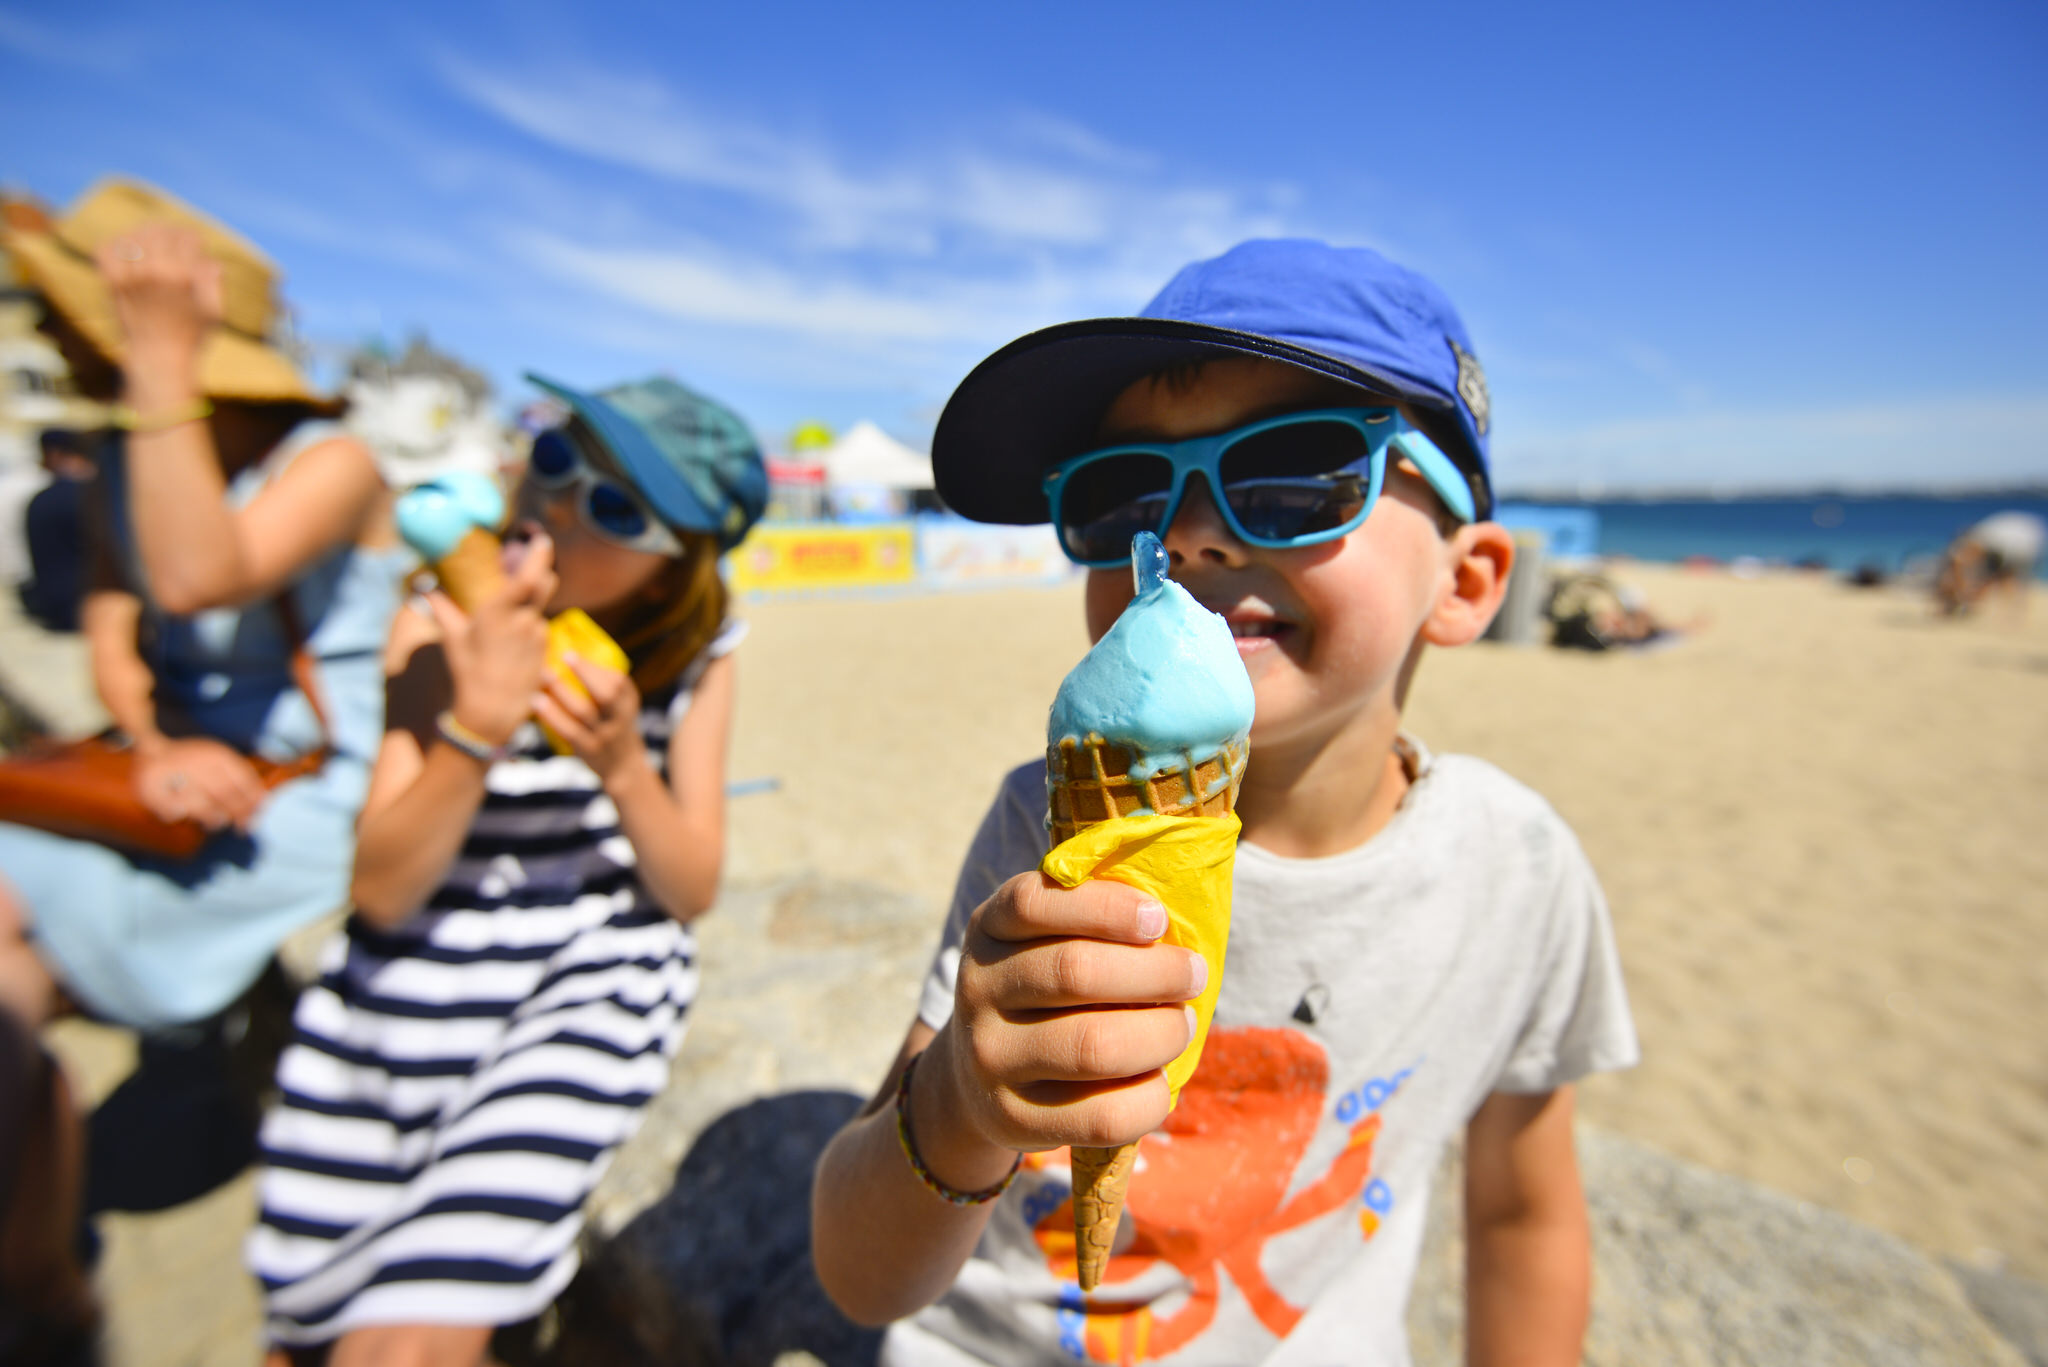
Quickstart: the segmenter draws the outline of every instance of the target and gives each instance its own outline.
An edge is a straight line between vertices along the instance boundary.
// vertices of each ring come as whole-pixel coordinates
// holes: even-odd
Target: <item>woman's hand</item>
[[[461,726],[494,746],[504,744],[531,713],[544,670],[547,629],[542,610],[555,591],[557,580],[552,570],[552,542],[537,534],[519,565],[500,588],[468,614],[444,594],[437,592],[428,598],[442,634],[442,644],[454,689],[453,716]]]
[[[188,402],[196,391],[198,354],[210,330],[221,320],[223,304],[221,266],[207,255],[197,232],[165,224],[148,224],[102,245],[95,259],[109,290],[127,343],[123,366],[129,404],[143,410]]]
[[[156,741],[140,751],[135,771],[135,787],[145,806],[160,819],[171,822],[194,819],[211,831],[232,825],[246,834],[268,794],[246,757],[223,743],[205,737]]]
[[[548,676],[533,701],[535,716],[562,737],[607,787],[634,767],[648,764],[644,744],[638,725],[641,697],[629,676],[585,660],[571,652],[566,660],[588,696],[560,677]]]

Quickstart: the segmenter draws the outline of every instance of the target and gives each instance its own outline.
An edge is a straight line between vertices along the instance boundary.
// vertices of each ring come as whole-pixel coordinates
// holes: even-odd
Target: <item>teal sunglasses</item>
[[[1175,442],[1116,445],[1078,455],[1049,470],[1043,483],[1052,521],[1067,558],[1090,569],[1126,566],[1133,536],[1147,531],[1163,539],[1183,504],[1189,475],[1201,473],[1228,527],[1243,542],[1266,549],[1310,546],[1342,537],[1365,521],[1382,491],[1389,450],[1409,461],[1459,520],[1473,522],[1476,510],[1470,486],[1450,458],[1391,407],[1313,409],[1269,418],[1222,433]]]

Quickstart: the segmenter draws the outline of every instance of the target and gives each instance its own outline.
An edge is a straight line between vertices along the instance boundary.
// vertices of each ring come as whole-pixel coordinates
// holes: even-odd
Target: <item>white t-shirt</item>
[[[1639,1056],[1603,895],[1574,835],[1543,799],[1486,762],[1458,755],[1433,759],[1409,743],[1415,782],[1389,826],[1362,847],[1324,859],[1289,859],[1240,843],[1226,972],[1205,1056],[1163,1129],[1145,1138],[1106,1281],[1084,1311],[1074,1271],[1067,1151],[1030,1156],[953,1287],[939,1302],[890,1330],[882,1360],[889,1367],[1167,1361],[1177,1364],[1408,1364],[1404,1311],[1422,1237],[1427,1193],[1442,1150],[1491,1092],[1542,1093],[1592,1072],[1631,1066]],[[936,1029],[950,1017],[964,926],[972,912],[1004,879],[1037,866],[1047,848],[1042,765],[1033,762],[1009,774],[965,861],[940,949],[926,982],[919,1016]]]

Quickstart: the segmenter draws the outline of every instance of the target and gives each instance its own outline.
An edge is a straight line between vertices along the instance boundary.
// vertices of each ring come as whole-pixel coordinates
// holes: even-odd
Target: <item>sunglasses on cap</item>
[[[582,445],[587,440],[570,424],[545,430],[535,437],[529,458],[528,477],[537,487],[551,491],[568,490],[574,494],[577,512],[587,529],[605,540],[626,548],[671,556],[682,554],[683,548],[675,533],[653,516],[639,496],[624,483],[599,472]]]
[[[1114,568],[1127,563],[1132,536],[1143,530],[1164,538],[1184,500],[1189,475],[1201,473],[1227,526],[1244,543],[1265,548],[1301,547],[1337,539],[1362,524],[1383,489],[1388,452],[1411,463],[1455,515],[1469,523],[1475,512],[1472,493],[1452,460],[1390,407],[1308,410],[1257,421],[1225,432],[1176,442],[1123,444],[1080,454],[1054,467],[1043,480],[1051,518],[1067,558],[1089,568]]]

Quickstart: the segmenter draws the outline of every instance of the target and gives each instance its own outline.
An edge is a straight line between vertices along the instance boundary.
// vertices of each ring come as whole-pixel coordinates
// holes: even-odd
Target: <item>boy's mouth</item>
[[[1293,624],[1267,613],[1241,610],[1224,614],[1241,657],[1248,657],[1279,647],[1295,628]]]

